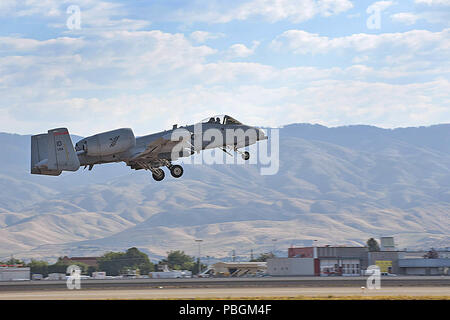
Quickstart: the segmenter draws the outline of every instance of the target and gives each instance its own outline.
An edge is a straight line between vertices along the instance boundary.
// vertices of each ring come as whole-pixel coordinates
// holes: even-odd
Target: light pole
[[[275,250],[275,244],[277,240],[278,239],[272,239],[273,243],[273,247],[272,254],[274,258],[275,256],[275,252],[274,254]]]
[[[195,242],[199,243],[198,244],[198,275],[200,275],[201,267],[201,242],[204,240],[200,239],[195,239]]]

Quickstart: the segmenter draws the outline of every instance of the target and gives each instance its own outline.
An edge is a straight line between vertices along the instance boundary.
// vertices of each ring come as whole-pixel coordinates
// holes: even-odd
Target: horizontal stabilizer
[[[61,174],[61,170],[49,170],[47,165],[48,163],[48,133],[36,135],[31,136],[31,173],[34,174],[48,175],[57,176]]]

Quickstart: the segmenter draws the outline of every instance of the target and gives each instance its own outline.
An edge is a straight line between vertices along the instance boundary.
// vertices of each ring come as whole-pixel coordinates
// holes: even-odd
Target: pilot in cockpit
[[[217,117],[216,120],[216,124],[220,124],[221,122],[219,117]]]
[[[215,121],[214,117],[211,117],[208,122],[209,123],[215,123]]]

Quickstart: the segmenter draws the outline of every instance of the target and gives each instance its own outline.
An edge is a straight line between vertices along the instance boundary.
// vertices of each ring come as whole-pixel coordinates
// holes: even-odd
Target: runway
[[[415,297],[426,296],[445,297],[450,300],[450,287],[383,287],[378,290],[371,290],[351,287],[292,288],[279,287],[271,288],[260,288],[255,287],[251,288],[167,288],[155,289],[91,290],[87,289],[75,290],[38,291],[26,292],[0,292],[0,300],[80,300],[125,299],[200,299],[227,298],[231,299],[244,298],[279,298],[283,297],[288,298],[302,298],[311,297],[334,298],[352,296],[361,296],[367,298],[381,296],[406,297],[404,296]]]
[[[28,281],[0,282],[0,299],[46,299],[50,300],[71,299],[154,299],[181,298],[185,299],[202,298],[285,297],[293,297],[304,296],[308,297],[349,296],[360,295],[368,297],[373,296],[442,296],[450,298],[450,277],[381,277],[381,290],[360,289],[366,286],[367,277],[280,277],[244,278],[146,279],[98,280],[81,280],[81,290],[68,290],[65,281]]]
[[[367,277],[357,276],[359,277],[293,277],[231,278],[196,278],[174,279],[127,279],[105,280],[82,280],[81,284],[84,289],[146,289],[163,287],[167,288],[232,287],[352,287],[361,288],[361,286],[366,286]],[[420,286],[446,286],[450,287],[450,277],[433,276],[417,276],[413,277],[407,276],[400,276],[396,277],[381,277],[382,285],[392,287],[409,286],[413,287]],[[0,282],[0,292],[5,291],[13,291],[54,290],[62,290],[66,289],[66,281],[58,281],[42,280],[40,281],[22,281]]]

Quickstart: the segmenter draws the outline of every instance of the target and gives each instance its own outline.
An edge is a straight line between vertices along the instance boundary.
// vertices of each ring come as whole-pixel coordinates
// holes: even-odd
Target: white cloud
[[[9,53],[10,56],[12,52],[30,53],[47,54],[48,51],[58,52],[58,54],[63,54],[66,52],[71,52],[75,51],[87,43],[81,38],[62,37],[53,39],[45,40],[39,40],[23,38],[5,37],[0,37],[0,52]]]
[[[122,3],[93,0],[79,0],[75,1],[69,0],[30,0],[24,1],[2,0],[0,4],[0,16],[24,17],[28,18],[32,16],[35,18],[46,18],[48,26],[61,29],[66,29],[66,32],[74,33],[74,31],[67,29],[66,22],[70,15],[66,11],[69,6],[74,5],[80,7],[81,19],[81,29],[76,33],[90,32],[104,30],[139,30],[149,26],[150,22],[146,20],[119,18],[117,17],[126,15],[127,11],[126,5]]]
[[[228,57],[231,58],[242,58],[250,56],[254,54],[257,47],[259,46],[260,42],[256,41],[253,41],[251,49],[243,44],[235,44],[230,47],[228,51]]]
[[[420,37],[401,34],[387,35],[387,40],[380,41],[377,35],[355,35],[356,39],[339,39],[336,44],[328,44],[332,39],[315,35],[303,47],[324,47],[328,50],[338,47],[364,49],[352,65],[346,68],[321,68],[310,66],[280,68],[252,62],[208,62],[218,51],[204,45],[195,46],[182,34],[173,34],[154,30],[150,31],[111,31],[93,34],[89,37],[40,40],[2,37],[0,44],[0,93],[2,97],[0,108],[4,115],[0,120],[2,131],[32,130],[36,132],[64,123],[76,134],[90,134],[90,128],[105,130],[121,126],[134,127],[138,135],[167,128],[173,123],[188,123],[197,121],[211,114],[232,113],[242,121],[263,125],[282,125],[288,122],[318,122],[329,125],[365,123],[387,126],[420,124],[450,121],[448,80],[438,80],[415,84],[414,76],[428,75],[436,77],[448,77],[449,63],[432,64],[389,52],[383,52],[383,57],[389,60],[386,67],[365,66],[361,63],[371,62],[370,48],[375,48],[385,42],[396,42],[408,52],[415,46],[436,52],[438,43],[442,45],[441,51],[450,46],[439,41],[448,38],[448,31],[419,33]],[[243,57],[258,46],[255,42],[252,48],[245,47],[239,54]],[[409,77],[403,86],[390,79]],[[424,112],[423,121],[410,115]]]
[[[402,13],[398,13],[391,15],[391,19],[396,22],[402,23],[408,25],[412,25],[416,23],[420,18],[420,16],[416,14],[409,12],[400,12]]]
[[[174,20],[188,20],[192,22],[225,23],[235,20],[246,20],[252,17],[261,17],[268,21],[273,22],[284,20],[288,20],[297,23],[309,20],[317,16],[323,16],[325,17],[339,14],[353,8],[353,3],[349,0],[251,0],[235,6],[226,1],[226,4],[218,2],[210,2],[209,6],[205,6],[191,10],[179,10],[174,16]]]
[[[355,63],[360,63],[369,61],[370,59],[368,55],[360,55],[362,56],[357,56],[353,58],[352,62]]]
[[[415,3],[420,4],[426,4],[430,6],[433,5],[443,5],[447,6],[450,5],[450,0],[415,0]]]
[[[213,114],[227,113],[234,116],[241,121],[253,125],[276,126],[297,122],[313,122],[331,126],[363,123],[385,127],[391,127],[415,125],[426,125],[450,121],[450,115],[448,111],[450,84],[448,80],[441,79],[424,83],[401,85],[350,80],[319,80],[300,87],[281,86],[270,88],[259,85],[243,85],[231,87],[198,85],[191,88],[173,90],[162,95],[156,92],[103,98],[68,98],[48,97],[44,100],[36,101],[9,115],[1,118],[2,131],[16,132],[25,127],[35,133],[64,123],[73,133],[84,135],[120,127],[132,127],[138,136],[160,130],[170,128],[173,123],[184,124],[194,123]],[[23,119],[27,114],[29,123]]]
[[[112,31],[97,33],[81,38],[64,37],[46,40],[41,40],[13,37],[0,37],[0,90],[2,95],[0,106],[7,106],[11,103],[6,96],[16,102],[17,93],[10,95],[15,90],[22,92],[23,88],[32,89],[36,94],[57,88],[62,93],[69,95],[74,91],[79,92],[97,90],[113,90],[119,92],[142,89],[148,87],[171,87],[184,84],[182,74],[190,73],[195,75],[195,70],[204,63],[206,58],[216,53],[216,50],[204,45],[194,45],[182,34],[172,34],[155,30],[151,31]],[[29,98],[39,98],[37,95]]]
[[[392,1],[378,1],[376,2],[375,2],[368,7],[366,11],[368,13],[376,12],[376,11],[380,12],[385,10],[390,7],[396,4],[396,2]]]
[[[197,43],[204,43],[209,40],[217,39],[221,38],[225,36],[225,34],[221,33],[213,33],[205,31],[195,31],[190,34],[190,38],[196,42]]]
[[[276,38],[272,43],[272,47],[276,49],[287,49],[298,54],[324,54],[333,51],[347,49],[354,50],[357,52],[361,52],[374,50],[386,45],[404,50],[420,50],[428,48],[428,51],[432,50],[446,52],[450,51],[450,29],[445,29],[440,32],[435,32],[424,30],[414,30],[402,33],[364,34],[355,34],[348,36],[332,38],[300,30],[290,30],[285,32]]]
[[[0,119],[2,131],[34,133],[65,124],[72,132],[83,135],[124,126],[132,127],[138,135],[168,128],[174,123],[186,124],[195,122],[212,114],[229,113],[246,123],[277,126],[292,122],[317,122],[328,125],[363,123],[385,126],[428,124],[450,120],[449,103],[449,74],[450,28],[439,32],[416,30],[403,33],[363,34],[329,37],[300,30],[288,30],[273,40],[273,45],[297,54],[331,54],[333,59],[341,53],[346,64],[333,67],[322,67],[318,59],[310,63],[302,61],[293,64],[286,60],[287,67],[277,67],[269,62],[280,62],[277,57],[257,56],[258,60],[269,64],[252,62],[250,58],[263,52],[259,47],[260,43],[235,34],[228,35],[231,42],[218,43],[222,51],[212,48],[207,41],[225,36],[221,34],[198,30],[187,34],[140,30],[149,25],[149,21],[127,18],[126,7],[103,1],[79,0],[82,11],[82,31],[64,33],[55,39],[41,40],[17,36],[0,37],[0,109],[3,115]],[[212,23],[259,18],[270,22],[283,21],[299,22],[318,17],[336,15],[352,8],[351,2],[346,0],[299,1],[277,0],[252,0],[234,5],[210,1],[203,10],[192,11],[185,19]],[[67,2],[45,1],[31,1],[29,8],[19,7],[15,14],[46,16],[45,21],[61,27]],[[12,11],[13,2],[2,2],[0,8]],[[249,58],[237,63],[235,58]],[[384,7],[393,1],[383,1]]]

